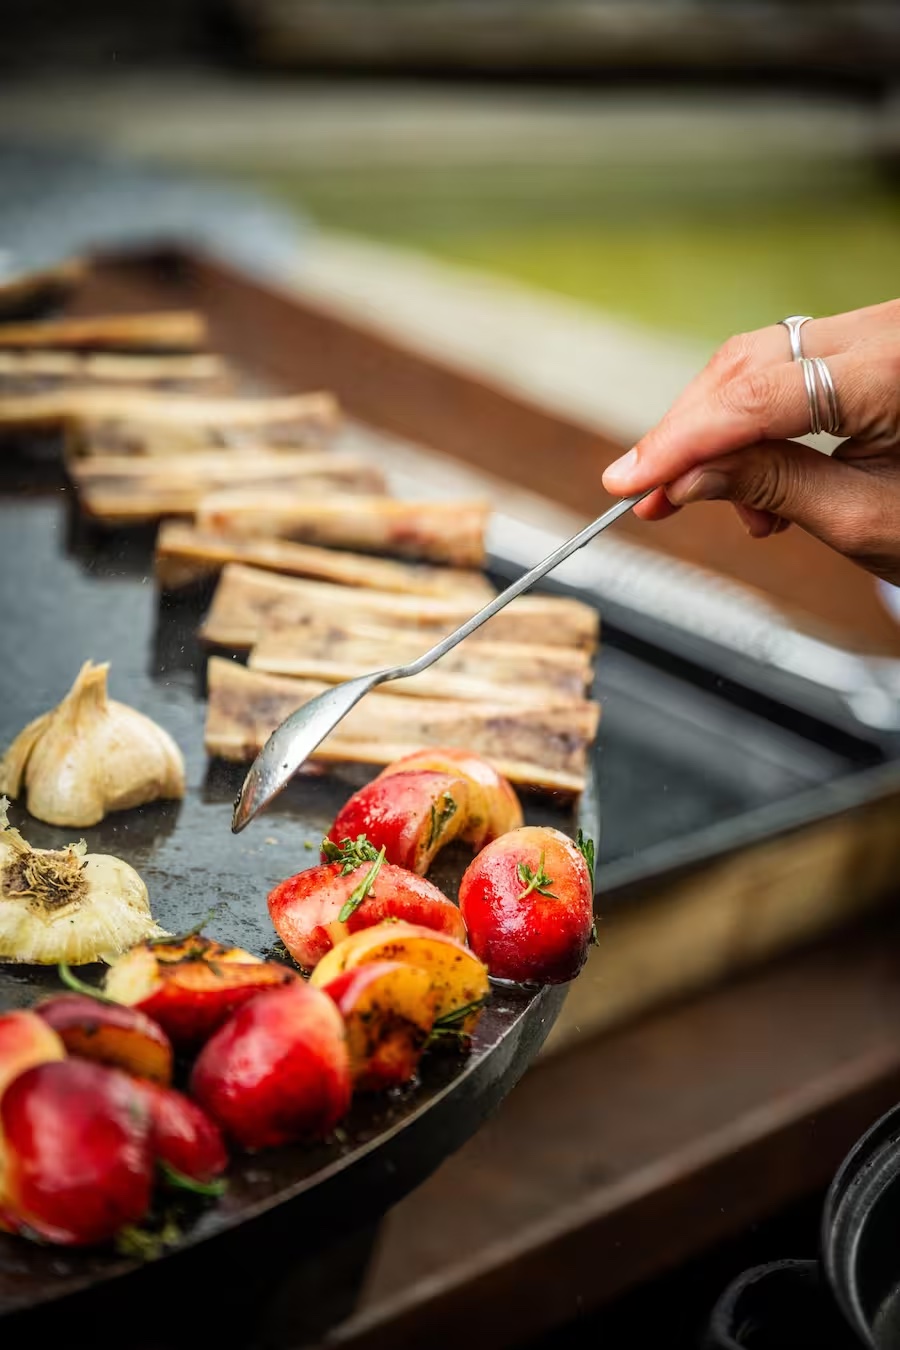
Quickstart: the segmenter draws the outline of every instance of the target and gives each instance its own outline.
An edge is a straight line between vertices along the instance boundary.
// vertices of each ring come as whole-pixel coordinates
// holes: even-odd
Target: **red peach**
[[[454,747],[433,747],[416,751],[392,763],[381,772],[378,779],[418,771],[433,771],[462,776],[470,783],[470,798],[467,818],[458,836],[477,852],[496,837],[523,825],[522,807],[512,786],[487,760],[468,750]]]
[[[144,1081],[141,1085],[151,1118],[152,1146],[155,1158],[191,1180],[202,1183],[210,1182],[222,1174],[227,1167],[228,1157],[220,1130],[197,1104],[178,1091]]]
[[[355,890],[365,879],[372,863],[365,863],[343,876],[342,865],[338,862],[313,867],[279,884],[268,896],[269,913],[277,933],[297,963],[310,970],[331,948],[350,934],[378,923],[388,917],[402,919],[443,932],[464,941],[465,930],[458,908],[431,882],[402,868],[383,863],[377,873],[371,890],[347,920],[340,921],[340,912]]]
[[[191,1078],[191,1094],[228,1135],[249,1150],[327,1136],[349,1108],[352,1090],[348,1049],[344,1023],[334,1002],[320,991],[300,982],[261,995],[239,1008],[205,1045],[195,1064]]]
[[[67,1051],[59,1036],[34,1012],[26,1010],[15,1010],[0,1015],[0,1095],[15,1078],[33,1066],[50,1061],[63,1059]]]
[[[0,1100],[0,1212],[7,1227],[65,1245],[92,1245],[110,1240],[122,1226],[140,1221],[149,1207],[153,1180],[150,1117],[139,1085],[122,1071],[75,1058],[31,1067],[12,1082]]]
[[[564,983],[576,976],[587,958],[593,923],[593,889],[590,870],[577,844],[560,832],[550,828],[524,827],[501,836],[478,855],[465,872],[460,885],[459,900],[472,949],[485,962],[492,976],[520,982]]]
[[[470,789],[468,781],[458,774],[420,771],[376,779],[351,796],[337,816],[327,836],[335,845],[364,834],[375,850],[385,849],[388,862],[425,876],[437,852],[461,834],[468,820]]]

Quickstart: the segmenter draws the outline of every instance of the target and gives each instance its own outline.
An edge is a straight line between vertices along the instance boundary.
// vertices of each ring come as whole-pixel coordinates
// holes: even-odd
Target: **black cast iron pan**
[[[230,833],[231,805],[244,768],[208,762],[203,749],[202,673],[205,658],[194,637],[203,609],[159,600],[152,579],[152,538],[108,535],[102,542],[74,533],[64,479],[39,474],[26,494],[12,456],[0,468],[0,613],[5,628],[0,677],[0,742],[5,746],[29,719],[57,703],[85,659],[111,660],[110,693],[158,720],[174,735],[185,755],[189,790],[185,800],[117,814],[84,833],[91,851],[112,852],[130,860],[147,881],[156,918],[171,932],[185,931],[215,909],[205,931],[266,956],[274,938],[264,902],[272,883],[315,862],[319,841],[342,802],[372,771],[320,774],[298,780],[253,828],[237,838]],[[358,1100],[339,1135],[320,1146],[277,1150],[235,1160],[226,1197],[188,1224],[183,1241],[169,1254],[145,1267],[107,1252],[68,1252],[0,1235],[0,1335],[10,1347],[42,1335],[89,1327],[92,1346],[143,1347],[196,1345],[199,1339],[245,1347],[269,1344],[262,1329],[278,1294],[290,1303],[290,1288],[318,1262],[324,1276],[331,1245],[373,1222],[465,1140],[512,1087],[546,1038],[562,1003],[564,990],[497,989],[483,1018],[470,1056],[434,1058],[414,1086],[400,1094]],[[0,965],[0,1010],[28,1004],[58,984],[54,970]],[[526,810],[531,821],[573,830],[579,822],[571,804],[534,800]],[[37,846],[61,846],[74,832],[40,825],[15,804],[10,817]],[[465,859],[459,855],[438,880],[451,891]],[[320,1296],[298,1310],[304,1327],[321,1315]],[[590,795],[585,795],[579,823],[594,834]]]

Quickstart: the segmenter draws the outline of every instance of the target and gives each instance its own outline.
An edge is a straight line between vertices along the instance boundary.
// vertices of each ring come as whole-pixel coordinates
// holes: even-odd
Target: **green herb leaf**
[[[371,890],[385,857],[386,847],[383,846],[362,882],[357,886],[343,906],[338,916],[340,922],[346,922],[365,899]]]
[[[166,1182],[174,1188],[205,1197],[217,1198],[222,1196],[227,1189],[227,1182],[225,1178],[219,1178],[209,1182],[203,1182],[187,1176],[163,1160],[159,1160],[160,1171]]]
[[[518,863],[517,871],[520,879],[524,884],[524,890],[517,896],[518,900],[525,899],[533,890],[548,898],[558,898],[553,892],[548,889],[553,883],[553,879],[544,870],[545,854],[543,850],[540,855],[538,870],[534,870],[527,864],[523,862]]]
[[[589,873],[592,893],[594,889],[595,867],[595,845],[592,839],[584,835],[583,831],[579,828],[577,832],[576,841],[576,846],[585,858]]]
[[[444,1040],[452,1038],[462,1042],[468,1040],[471,1033],[464,1030],[464,1025],[470,1015],[485,1005],[489,996],[485,996],[449,1011],[436,1020],[428,1037],[427,1046],[439,1040]]]
[[[378,857],[378,853],[363,833],[353,840],[346,836],[339,846],[326,837],[322,840],[321,851],[328,862],[339,862],[343,864],[341,875],[347,875],[366,862],[372,862]]]
[[[135,1260],[148,1261],[159,1259],[167,1249],[175,1246],[181,1239],[182,1233],[178,1223],[172,1218],[167,1218],[159,1229],[153,1229],[132,1225],[125,1225],[115,1236],[115,1249],[121,1255]]]
[[[78,978],[71,970],[67,962],[58,962],[58,972],[61,982],[72,990],[95,999],[100,1002],[110,1004],[117,1002],[97,988]]]
[[[591,930],[590,945],[599,946],[599,939],[597,931],[597,922],[595,917],[592,921]]]
[[[448,792],[444,792],[441,796],[439,809],[433,804],[430,809],[430,825],[429,834],[426,847],[431,848],[437,841],[446,825],[456,812],[458,808],[458,804],[455,798]]]

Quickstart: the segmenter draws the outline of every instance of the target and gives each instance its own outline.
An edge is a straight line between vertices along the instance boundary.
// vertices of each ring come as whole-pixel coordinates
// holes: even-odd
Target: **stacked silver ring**
[[[787,329],[790,340],[792,359],[801,365],[809,408],[811,433],[817,435],[823,432],[834,435],[840,435],[840,418],[835,385],[830,371],[824,359],[820,357],[808,358],[803,355],[800,334],[803,325],[811,316],[796,315],[780,320],[781,325]],[[823,419],[820,398],[820,390],[827,412],[827,419]]]

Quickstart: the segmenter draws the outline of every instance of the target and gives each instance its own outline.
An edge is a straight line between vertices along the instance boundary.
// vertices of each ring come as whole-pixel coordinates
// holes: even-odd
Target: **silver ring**
[[[824,426],[823,430],[832,435],[839,435],[840,422],[835,385],[830,371],[824,359],[816,356],[813,361],[822,386],[825,392],[829,417],[828,424]]]
[[[813,317],[808,315],[794,315],[782,319],[779,323],[787,329],[789,336],[792,360],[799,361],[804,358],[801,344],[800,331],[803,325]]]
[[[802,370],[808,401],[810,421],[810,434],[817,435],[821,433],[822,426],[820,417],[816,379],[816,367],[813,359],[801,357],[799,362]]]

